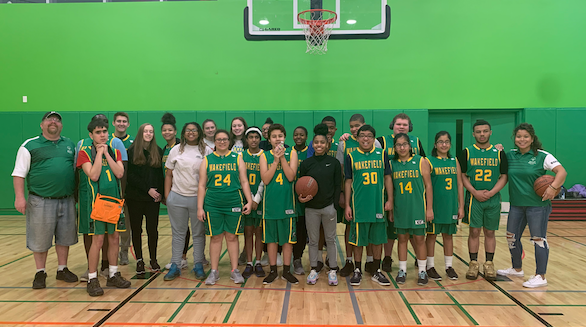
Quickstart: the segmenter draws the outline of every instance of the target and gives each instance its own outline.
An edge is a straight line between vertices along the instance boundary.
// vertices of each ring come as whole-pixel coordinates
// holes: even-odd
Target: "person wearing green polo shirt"
[[[73,196],[75,187],[74,165],[75,145],[69,138],[61,136],[62,127],[62,118],[59,113],[52,111],[46,113],[43,117],[40,125],[42,134],[25,141],[18,150],[14,169],[12,174],[15,194],[15,209],[26,216],[26,236],[27,248],[33,252],[37,270],[33,283],[33,289],[41,289],[46,287],[46,274],[45,270],[47,254],[52,245],[55,237],[55,245],[58,261],[58,267],[56,279],[71,283],[78,281],[78,277],[67,268],[67,263],[69,247],[77,243],[77,234],[75,201]],[[28,199],[25,199],[24,188],[25,179],[29,193]]]
[[[535,249],[536,273],[523,283],[524,287],[532,288],[546,286],[547,282],[545,276],[548,262],[549,250],[549,245],[546,238],[548,221],[552,208],[551,201],[565,181],[567,172],[554,156],[547,152],[542,150],[542,145],[538,138],[532,125],[527,123],[522,123],[514,129],[513,135],[516,148],[507,153],[510,202],[511,205],[507,222],[507,231],[506,235],[512,261],[512,267],[497,271],[497,275],[522,277],[524,273],[522,267],[522,258],[523,250],[521,238],[526,226],[529,225],[531,241]],[[555,175],[555,179],[540,198],[534,191],[533,186],[536,179],[544,175],[547,171],[552,171]]]

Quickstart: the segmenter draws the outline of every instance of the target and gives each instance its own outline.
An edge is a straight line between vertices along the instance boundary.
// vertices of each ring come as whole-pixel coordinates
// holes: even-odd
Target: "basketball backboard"
[[[337,14],[338,18],[333,27],[333,31],[330,39],[384,39],[388,38],[390,31],[391,12],[386,0],[247,0],[248,4],[244,11],[244,30],[245,38],[252,41],[265,40],[301,40],[305,39],[302,26],[297,20],[298,13],[305,10],[314,9],[325,9],[333,11]]]

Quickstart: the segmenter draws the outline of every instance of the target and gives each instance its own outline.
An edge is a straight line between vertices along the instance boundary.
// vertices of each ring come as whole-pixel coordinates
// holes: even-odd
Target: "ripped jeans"
[[[512,261],[512,267],[518,269],[522,268],[522,259],[523,249],[521,241],[521,237],[527,225],[529,226],[531,241],[535,248],[536,268],[536,274],[544,275],[546,273],[549,254],[549,246],[546,239],[547,227],[550,213],[552,209],[551,204],[541,207],[533,206],[511,206],[510,209],[507,222],[507,231],[506,235]]]

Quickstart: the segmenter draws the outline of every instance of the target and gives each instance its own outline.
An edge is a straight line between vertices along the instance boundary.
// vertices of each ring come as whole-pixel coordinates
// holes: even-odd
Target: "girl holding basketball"
[[[531,242],[535,247],[536,273],[523,283],[524,287],[532,288],[546,286],[547,282],[545,277],[549,253],[549,246],[546,238],[548,221],[552,206],[551,201],[565,181],[567,175],[566,171],[553,155],[542,150],[542,145],[537,136],[532,125],[527,123],[522,123],[514,129],[513,134],[516,148],[507,153],[507,159],[509,163],[508,175],[509,179],[510,209],[507,224],[507,236],[512,262],[512,267],[497,271],[497,275],[523,277],[524,273],[522,269],[522,256],[523,250],[520,238],[528,224],[531,235]],[[534,192],[534,182],[547,171],[552,171],[555,175],[555,179],[547,188],[541,197]]]
[[[324,234],[327,247],[328,261],[331,269],[328,274],[328,285],[337,285],[337,265],[335,240],[336,236],[337,217],[336,200],[340,199],[341,185],[339,181],[342,179],[340,162],[335,158],[328,155],[330,143],[327,137],[329,127],[325,124],[318,124],[314,129],[314,135],[312,145],[315,151],[313,156],[302,162],[300,166],[300,177],[311,176],[319,185],[318,192],[315,196],[299,194],[299,201],[305,204],[305,221],[309,238],[309,251],[311,270],[307,278],[307,284],[314,285],[318,278],[318,255],[318,243],[320,236],[320,225],[323,225]]]

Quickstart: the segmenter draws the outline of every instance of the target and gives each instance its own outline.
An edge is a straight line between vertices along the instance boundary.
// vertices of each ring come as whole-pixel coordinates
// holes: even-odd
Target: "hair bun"
[[[168,112],[162,116],[161,121],[164,124],[169,124],[174,125],[176,124],[176,120],[173,114]]]
[[[328,132],[328,127],[326,124],[322,123],[316,125],[313,130],[315,135],[322,135],[327,136]]]

